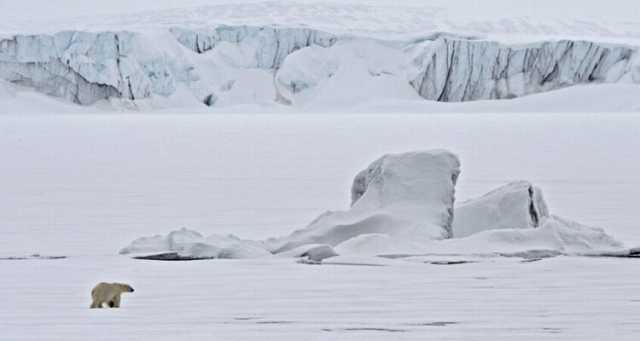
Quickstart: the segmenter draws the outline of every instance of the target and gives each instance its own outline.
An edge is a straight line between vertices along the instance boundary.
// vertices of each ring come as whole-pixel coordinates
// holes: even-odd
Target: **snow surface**
[[[94,106],[79,106],[20,87],[14,86],[0,80],[0,114],[16,114],[33,115],[78,113],[76,114],[147,113],[174,114],[178,111],[192,113],[218,113],[258,114],[273,113],[294,114],[321,113],[325,114],[366,113],[389,113],[393,114],[420,113],[590,113],[640,113],[640,86],[633,84],[606,84],[577,86],[509,100],[491,100],[460,103],[445,103],[412,99],[378,100],[374,99],[359,103],[340,101],[334,104],[323,102],[296,108],[274,104],[269,96],[263,97],[258,103],[241,105],[236,103],[251,103],[258,93],[240,91],[229,94],[229,98],[219,98],[220,107],[207,107],[198,102],[194,102],[192,94],[186,91],[180,91],[170,98],[156,98],[152,101],[136,101],[136,103],[99,103]],[[268,80],[263,80],[264,90],[272,86]],[[242,81],[250,82],[250,78]]]
[[[25,0],[21,1],[1,0],[0,5],[6,18],[0,24],[0,32],[24,32],[26,27],[32,32],[49,32],[72,29],[100,30],[107,29],[114,30],[152,28],[172,26],[209,26],[222,23],[233,24],[279,24],[304,25],[332,31],[340,30],[345,32],[375,34],[393,36],[439,31],[462,32],[480,35],[514,38],[536,36],[540,37],[551,36],[602,37],[606,39],[638,39],[640,35],[640,11],[635,0],[586,1],[578,0],[520,0],[516,4],[510,0],[433,0],[426,2],[418,0],[399,1],[385,0],[359,0],[337,1],[299,0],[270,1],[256,0],[183,0],[178,3],[172,0],[142,0],[134,2],[123,0],[98,1],[88,2],[81,0],[58,0],[54,3],[41,0]]]
[[[638,259],[559,256],[563,253],[589,255],[594,248],[618,256],[623,246],[640,246],[636,200],[640,195],[640,118],[611,112],[640,112],[640,87],[629,82],[640,75],[638,67],[623,75],[618,62],[605,74],[593,74],[607,81],[621,77],[622,83],[578,86],[510,100],[449,103],[425,102],[401,75],[414,69],[388,61],[400,57],[396,43],[445,34],[513,44],[570,39],[625,46],[640,46],[640,8],[635,0],[588,1],[576,0],[500,0],[364,1],[156,0],[152,1],[0,0],[0,35],[3,40],[15,34],[85,31],[78,36],[92,42],[90,32],[138,32],[148,43],[122,40],[130,53],[118,69],[109,58],[85,59],[86,55],[108,56],[113,45],[81,44],[68,51],[78,72],[66,80],[40,77],[43,92],[91,101],[112,91],[101,87],[74,88],[82,75],[122,90],[125,100],[84,107],[31,91],[29,82],[18,77],[19,86],[0,80],[0,114],[0,146],[0,291],[5,293],[0,310],[0,340],[167,340],[184,339],[265,340],[397,340],[636,340],[640,332]],[[285,234],[306,224],[328,207],[348,207],[353,174],[382,154],[446,147],[459,155],[465,165],[456,187],[457,202],[482,209],[502,201],[480,196],[516,179],[527,179],[543,189],[552,214],[574,218],[595,229],[551,215],[538,223],[537,228],[487,230],[462,238],[431,243],[429,253],[382,258],[361,255],[390,251],[388,234],[364,234],[335,246],[308,244],[271,257],[252,241]],[[189,50],[188,38],[179,45],[171,28],[205,30],[222,25],[289,25],[340,34],[373,37],[372,41],[350,41],[321,50],[312,46],[270,64],[253,57],[254,49],[233,46],[206,56]],[[128,282],[136,288],[119,310],[89,310],[90,289],[100,281]],[[145,261],[113,254],[139,236],[162,235],[138,240],[135,251],[164,250],[215,258],[252,258],[178,262]],[[533,223],[521,203],[511,215],[485,220],[487,228]],[[188,115],[192,113],[396,113],[394,117],[377,115]],[[599,113],[595,115],[533,115],[514,112]],[[410,113],[495,113],[490,115],[406,115]],[[64,65],[52,63],[48,71],[68,77]],[[165,115],[103,115],[116,112],[153,112]],[[204,70],[199,81],[190,78],[190,66]],[[158,95],[146,100],[128,98],[153,92]],[[530,200],[517,189],[515,204]],[[126,72],[122,79],[102,70]],[[263,67],[279,65],[278,75]],[[143,80],[129,87],[125,78]],[[23,71],[32,72],[39,66],[26,65]],[[139,77],[154,74],[153,83]],[[301,264],[287,257],[305,257]],[[582,70],[577,79],[592,76]],[[51,113],[84,115],[42,116]],[[591,55],[583,65],[593,65]]]
[[[552,216],[543,220],[538,228],[520,228],[487,230],[459,239],[455,238],[432,244],[429,252],[435,254],[517,254],[526,257],[537,253],[585,255],[624,254],[624,245],[610,236],[602,229],[589,227],[558,217]]]
[[[640,119],[635,115],[452,115],[330,115],[179,115],[6,115],[0,117],[1,257],[41,254],[37,259],[0,260],[0,291],[7,293],[0,312],[1,340],[159,340],[220,338],[227,340],[275,339],[474,340],[479,338],[539,340],[635,340],[640,331],[637,259],[557,257],[533,261],[553,253],[523,254],[496,238],[516,238],[520,232],[491,231],[472,236],[461,248],[492,245],[511,256],[483,255],[430,255],[393,259],[341,255],[323,260],[321,265],[300,264],[289,258],[274,257],[254,259],[171,262],[137,260],[113,254],[138,236],[165,233],[185,226],[204,235],[233,233],[243,239],[260,239],[285,234],[309,222],[326,207],[349,207],[353,175],[381,154],[444,146],[458,154],[464,165],[455,191],[458,202],[479,197],[511,180],[527,178],[541,188],[553,213],[602,228],[627,245],[640,245],[636,216],[640,169],[635,153],[639,147]],[[131,284],[137,291],[124,298],[121,310],[88,310],[91,288],[100,281],[119,281]],[[551,226],[529,232],[558,236],[557,241],[573,247],[583,241],[567,239],[567,227]],[[46,259],[50,256],[68,256],[64,259]],[[594,240],[603,235],[593,230]]]
[[[318,340],[511,340],[516,336],[521,340],[636,340],[640,325],[639,262],[631,259],[558,257],[524,264],[517,258],[496,258],[476,259],[475,263],[444,265],[386,260],[383,266],[314,265],[297,264],[288,259],[175,262],[140,261],[120,256],[88,256],[57,260],[0,261],[0,290],[6,293],[0,315],[2,340],[168,340],[185,339],[262,340],[266,339],[289,340],[311,339]],[[124,297],[121,309],[89,309],[91,287],[103,280],[116,280],[130,283],[137,291]]]

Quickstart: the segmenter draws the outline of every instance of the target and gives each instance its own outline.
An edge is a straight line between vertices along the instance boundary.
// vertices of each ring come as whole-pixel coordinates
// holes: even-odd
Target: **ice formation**
[[[453,102],[486,99],[501,99],[518,97],[529,94],[542,92],[578,84],[597,82],[617,82],[623,79],[629,72],[635,49],[627,46],[603,44],[586,41],[551,41],[518,46],[503,45],[496,42],[465,40],[439,39],[438,41],[425,43],[422,47],[415,46],[414,73],[411,83],[423,98],[440,101]],[[636,74],[634,82],[640,82]]]
[[[508,256],[512,255],[543,254],[594,255],[620,255],[632,253],[622,243],[616,240],[601,229],[587,226],[555,216],[544,217],[538,228],[518,228],[487,230],[462,238],[455,238],[433,244],[430,248],[429,253],[456,254],[471,254],[486,255],[491,254]]]
[[[316,262],[314,263],[322,262],[324,259],[334,257],[339,255],[331,246],[324,244],[306,244],[290,250],[283,252],[279,253],[278,256],[287,257],[291,257],[302,258],[310,262]]]
[[[453,218],[454,188],[460,171],[458,158],[448,151],[440,150],[386,155],[375,161],[355,177],[352,188],[352,205],[350,210],[342,212],[327,212],[316,219],[305,229],[294,232],[289,236],[268,241],[269,248],[276,253],[286,251],[307,244],[327,244],[333,247],[352,238],[368,234],[383,234],[399,242],[418,243],[434,239],[442,239],[451,237],[451,225]]]
[[[248,55],[251,56],[245,66],[266,69],[277,69],[289,54],[300,49],[313,46],[328,47],[334,44],[337,39],[335,35],[321,31],[305,28],[287,28],[271,26],[235,26],[222,25],[208,30],[194,30],[175,28],[170,30],[181,44],[197,53],[205,53],[216,48],[228,49],[235,45]]]
[[[287,236],[258,242],[214,235],[206,238],[197,232],[183,229],[165,235],[139,238],[120,251],[121,254],[152,254],[154,259],[253,258],[273,255],[303,258],[305,262],[316,263],[337,256],[460,255],[499,255],[524,257],[561,254],[629,256],[638,251],[629,250],[601,229],[586,226],[550,214],[540,189],[526,181],[513,182],[477,198],[455,205],[455,186],[460,173],[460,163],[455,155],[445,149],[384,155],[356,175],[351,188],[351,208],[346,211],[330,211],[321,215],[306,227]]]
[[[87,106],[101,100],[119,99],[136,102],[149,98],[182,96],[185,92],[189,101],[211,106],[246,104],[281,103],[297,105],[313,101],[330,104],[365,103],[371,99],[457,101],[511,98],[579,84],[613,82],[640,83],[640,63],[636,47],[576,40],[546,41],[527,44],[505,44],[437,33],[408,41],[389,41],[362,36],[339,35],[304,27],[220,25],[204,29],[173,28],[148,32],[100,32],[66,31],[55,34],[16,35],[0,39],[0,79]]]
[[[212,235],[206,238],[198,232],[182,228],[182,229],[170,232],[167,236],[158,235],[147,237],[142,237],[135,240],[127,246],[120,250],[120,254],[131,255],[170,255],[163,259],[170,260],[183,258],[192,259],[233,258],[254,258],[272,255],[259,243],[253,241],[243,240],[231,235],[227,236]]]
[[[453,237],[458,238],[465,237],[482,231],[500,229],[535,228],[540,226],[543,220],[549,216],[548,210],[540,189],[525,180],[508,184],[486,194],[481,197],[458,204],[455,208],[455,218],[453,224]]]

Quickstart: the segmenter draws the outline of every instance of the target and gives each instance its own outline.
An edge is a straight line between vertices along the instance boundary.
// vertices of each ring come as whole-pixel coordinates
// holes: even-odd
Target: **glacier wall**
[[[250,50],[254,60],[253,67],[264,69],[278,69],[286,57],[293,52],[306,47],[313,46],[330,47],[337,41],[338,37],[332,34],[317,30],[306,28],[286,28],[267,26],[234,26],[223,25],[207,30],[192,30],[177,28],[170,29],[180,44],[199,54],[218,48],[223,48],[230,43]]]
[[[487,99],[501,99],[518,97],[529,94],[542,92],[578,84],[598,82],[617,82],[628,73],[635,50],[629,47],[595,43],[587,41],[555,41],[519,46],[511,46],[485,41],[441,39],[418,48],[413,60],[415,74],[411,78],[411,84],[424,99],[448,102],[454,102]]]
[[[162,97],[188,96],[187,101],[213,106],[247,104],[280,103],[302,105],[312,102],[342,105],[367,102],[373,99],[428,100],[448,102],[512,98],[580,84],[613,82],[640,83],[640,58],[636,47],[592,42],[563,40],[511,45],[442,34],[438,34],[411,41],[387,41],[365,37],[337,35],[305,27],[293,28],[270,26],[220,26],[203,29],[174,28],[151,32],[91,32],[67,31],[49,35],[17,35],[0,39],[0,79],[82,105],[115,98],[135,102]]]
[[[137,55],[133,53],[131,45],[136,36],[131,33],[114,33],[62,32],[54,35],[19,35],[8,39],[0,40],[0,78],[16,84],[32,87],[43,93],[64,98],[78,104],[91,104],[99,100],[114,97],[126,97],[132,100],[150,96],[150,87],[148,78],[144,76],[143,67],[136,61]]]

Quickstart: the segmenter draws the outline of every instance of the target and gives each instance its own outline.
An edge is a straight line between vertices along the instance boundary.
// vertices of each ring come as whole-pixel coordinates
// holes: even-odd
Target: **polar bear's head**
[[[130,285],[121,283],[114,283],[121,291],[122,292],[134,292],[134,290]]]

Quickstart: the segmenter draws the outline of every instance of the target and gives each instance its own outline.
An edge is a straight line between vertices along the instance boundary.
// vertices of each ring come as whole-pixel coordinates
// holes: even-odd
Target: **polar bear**
[[[105,303],[111,308],[119,308],[121,300],[121,294],[125,292],[134,292],[134,289],[130,285],[121,283],[109,283],[101,282],[94,287],[91,292],[92,299],[92,303],[90,308],[103,308],[103,304]]]

